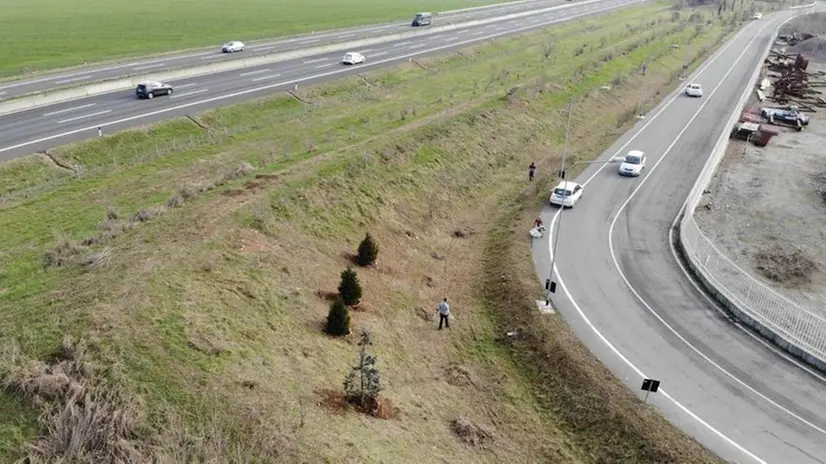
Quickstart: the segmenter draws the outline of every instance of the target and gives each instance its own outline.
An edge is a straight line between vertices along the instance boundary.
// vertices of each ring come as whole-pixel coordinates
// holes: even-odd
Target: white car
[[[690,83],[685,89],[685,95],[692,97],[702,97],[703,93],[701,85],[696,83]]]
[[[550,195],[550,204],[565,207],[573,207],[582,196],[583,192],[583,186],[577,183],[563,180],[556,187]]]
[[[231,53],[243,51],[245,50],[245,43],[238,41],[230,41],[222,46],[222,53]]]
[[[365,61],[365,57],[361,54],[356,52],[349,52],[344,55],[341,61],[343,64],[347,64],[352,65],[363,63]]]
[[[753,19],[758,20],[762,19],[762,14],[759,12],[755,12],[753,16]]]
[[[639,176],[644,168],[646,160],[645,154],[641,151],[637,150],[631,150],[625,157],[619,167],[618,171],[620,175],[629,176]]]

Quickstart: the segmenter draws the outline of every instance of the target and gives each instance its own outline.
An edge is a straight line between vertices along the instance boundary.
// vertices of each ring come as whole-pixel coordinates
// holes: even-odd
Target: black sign
[[[649,392],[657,392],[661,382],[659,380],[649,379],[645,378],[643,381],[641,390]]]

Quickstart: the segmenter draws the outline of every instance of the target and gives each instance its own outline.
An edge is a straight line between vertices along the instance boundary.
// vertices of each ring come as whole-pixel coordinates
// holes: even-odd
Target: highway
[[[0,116],[0,161],[46,149],[75,140],[96,136],[100,127],[106,133],[245,100],[268,95],[293,88],[295,84],[303,85],[345,76],[429,54],[447,51],[493,38],[507,36],[637,3],[640,0],[607,0],[597,3],[578,5],[529,17],[471,27],[457,28],[444,33],[383,43],[359,50],[368,60],[363,64],[350,66],[340,64],[342,52],[328,53],[300,59],[171,82],[175,91],[172,96],[164,96],[149,100],[137,100],[133,90],[111,93],[32,109]]]
[[[221,53],[219,43],[208,49],[193,50],[144,59],[83,66],[70,70],[58,71],[36,77],[7,82],[0,82],[0,101],[29,93],[46,91],[92,83],[94,82],[188,67],[201,66],[205,64],[277,53],[387,35],[416,30],[425,30],[429,27],[412,28],[409,20],[403,23],[381,24],[363,27],[343,29],[248,43],[245,52]],[[530,11],[574,3],[561,0],[523,0],[479,8],[434,14],[432,27],[436,27]],[[244,37],[228,37],[227,40],[238,40],[245,41]],[[416,12],[411,11],[410,21]]]
[[[672,248],[668,233],[769,42],[773,31],[794,12],[781,12],[749,24],[736,38],[699,68],[689,80],[702,84],[705,96],[698,100],[677,92],[671,95],[601,156],[603,162],[633,149],[645,151],[648,159],[642,176],[628,179],[617,175],[618,163],[593,163],[575,180],[585,184],[583,197],[573,209],[563,211],[547,205],[540,214],[550,228],[544,239],[533,240],[535,270],[542,283],[549,276],[554,228],[560,226],[554,306],[582,341],[633,390],[639,392],[643,376],[662,380],[661,390],[648,398],[669,419],[727,461],[745,463],[809,464],[826,462],[826,378],[803,367],[728,319],[685,273]]]

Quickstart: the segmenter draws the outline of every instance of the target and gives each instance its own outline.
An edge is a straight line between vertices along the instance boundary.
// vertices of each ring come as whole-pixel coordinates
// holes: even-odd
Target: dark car
[[[412,26],[416,27],[430,25],[432,22],[432,14],[427,12],[422,13],[417,13],[415,17],[412,22]]]
[[[165,95],[170,95],[174,92],[172,86],[159,82],[145,82],[139,84],[136,89],[136,96],[139,98],[144,98],[151,99],[156,96]]]

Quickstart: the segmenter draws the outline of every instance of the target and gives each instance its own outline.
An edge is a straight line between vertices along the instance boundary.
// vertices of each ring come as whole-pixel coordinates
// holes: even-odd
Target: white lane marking
[[[4,95],[8,92],[0,92],[0,96]]]
[[[311,64],[320,62],[328,60],[330,58],[325,57],[324,58],[320,58],[308,60],[304,61],[303,64]]]
[[[75,107],[65,109],[51,112],[43,114],[44,117],[47,117],[59,114],[61,114],[86,108],[91,107],[96,105],[95,103],[92,103],[88,104]]]
[[[109,113],[113,110],[110,109],[94,113],[79,116],[58,121],[57,123],[60,124],[88,118],[105,114]]]
[[[558,268],[555,263],[553,271],[556,275],[560,286],[568,299],[572,304],[581,318],[609,349],[641,378],[646,378],[644,373],[615,347],[590,320],[573,297],[564,282]],[[761,464],[767,463],[712,426],[670,395],[664,389],[659,390],[666,399],[712,433],[739,451]],[[658,117],[678,98],[682,96],[682,91],[678,88],[668,102],[664,105],[627,141],[617,151],[613,156],[619,155]],[[691,77],[696,80],[709,67],[742,35],[752,26],[748,25],[737,34],[697,71]],[[549,228],[549,253],[553,256],[553,231],[561,210],[554,215]],[[586,186],[609,164],[604,162],[582,185]]]
[[[368,53],[373,51],[374,50],[369,48],[367,49],[360,50],[360,53],[365,54],[363,53]]]
[[[343,34],[337,35],[337,37],[342,38],[350,37],[355,35],[355,33],[346,33],[348,34]]]
[[[771,23],[766,23],[760,28],[725,74],[718,82],[691,118],[684,126],[651,169],[622,204],[611,222],[608,233],[608,241],[611,258],[621,278],[631,292],[649,312],[690,349],[719,371],[744,388],[774,407],[822,434],[826,434],[826,430],[800,416],[766,396],[740,379],[710,358],[693,345],[676,330],[640,295],[627,278],[619,265],[612,239],[615,226],[622,213],[663,160],[667,158],[673,148],[698,116],[704,107],[710,102],[712,97],[745,55],[745,52],[757,38],[759,33]]]
[[[178,89],[192,87],[197,85],[197,83],[189,83],[185,84],[177,85],[174,87]]]
[[[98,127],[106,127],[138,120],[182,109],[237,97],[277,88],[287,85],[327,77],[347,72],[353,69],[349,67],[304,77],[231,93],[198,101],[186,103],[146,113],[122,118],[97,125],[72,130],[0,148],[0,153],[6,152],[44,142],[57,139],[92,130],[97,130]],[[444,45],[406,54],[406,58],[453,48],[457,45],[476,43],[481,39],[468,39],[456,44]],[[363,63],[360,67],[378,66],[387,63],[398,61],[400,57],[391,57],[385,59]],[[548,25],[571,20],[586,15],[574,15],[552,20],[542,23]],[[609,6],[599,11],[610,11],[626,4],[617,4]],[[535,28],[535,26],[527,26],[507,33],[515,33]],[[502,33],[492,33],[484,38],[497,37],[506,34]]]
[[[487,33],[484,31],[478,31],[472,34],[473,36],[477,36]]]
[[[304,40],[297,42],[301,44],[305,44],[314,43],[319,41],[322,39],[310,39],[308,40]]]
[[[421,44],[415,44],[410,46],[409,49],[416,49],[421,48],[427,45],[423,43]]]
[[[400,46],[407,45],[411,43],[410,41],[402,41],[404,42],[399,42],[392,45],[391,46],[395,47]]]
[[[279,74],[275,74],[261,77],[250,80],[253,82],[257,82],[270,79],[276,78],[281,76],[280,72]]]
[[[449,38],[445,38],[441,41],[446,42],[452,42],[460,39],[458,38],[460,37],[447,37]]]
[[[147,65],[134,67],[131,69],[136,70],[142,70],[155,68],[160,67],[166,64],[166,62],[162,62],[157,64]]]
[[[238,76],[243,77],[258,74],[265,72],[269,72],[271,70],[268,68],[264,68],[266,69],[261,69],[259,70],[242,73]]]
[[[199,59],[201,60],[206,60],[221,59],[231,54],[225,54],[221,53],[223,54],[213,54],[208,56],[204,56]]]
[[[208,91],[208,90],[209,89],[205,88],[204,89],[200,89],[195,91],[188,92],[181,94],[174,94],[170,96],[171,99],[189,96],[204,93]]]
[[[267,51],[272,50],[277,47],[275,46],[269,46],[265,47],[255,48],[252,50],[257,51]]]
[[[314,67],[317,69],[319,69],[332,66],[337,63],[325,63],[327,64],[321,64]]]
[[[86,74],[88,75],[85,75],[74,78],[55,81],[55,84],[62,84],[74,82],[87,79],[92,77],[92,75],[90,74]]]
[[[382,56],[387,54],[387,52],[376,52],[378,53],[374,53],[370,56],[373,57]]]

